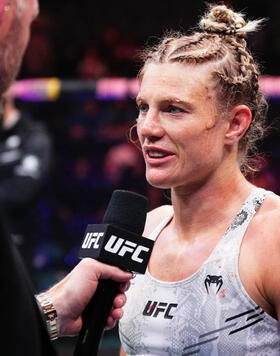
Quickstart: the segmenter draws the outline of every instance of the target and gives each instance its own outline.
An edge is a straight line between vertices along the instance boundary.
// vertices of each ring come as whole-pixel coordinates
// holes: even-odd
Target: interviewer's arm
[[[47,291],[46,293],[50,298],[57,312],[60,326],[60,336],[74,335],[78,334],[82,326],[82,319],[81,314],[96,291],[99,279],[110,279],[121,283],[120,294],[115,297],[112,310],[107,322],[107,327],[111,328],[114,326],[115,322],[121,318],[123,313],[122,308],[124,306],[126,299],[124,292],[128,287],[129,281],[132,277],[131,273],[123,271],[116,267],[106,265],[93,259],[85,258],[61,281]]]

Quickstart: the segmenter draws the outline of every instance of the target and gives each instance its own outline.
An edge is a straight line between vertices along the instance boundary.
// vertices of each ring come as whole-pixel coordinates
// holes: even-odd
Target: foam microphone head
[[[84,240],[79,253],[80,258],[90,257],[98,260],[102,262],[117,266],[125,270],[129,270],[138,273],[145,273],[148,262],[154,245],[154,241],[142,237],[146,219],[148,204],[148,198],[133,192],[121,190],[114,191],[103,219],[103,224],[88,224],[85,234]]]
[[[134,233],[141,235],[143,232],[145,225],[146,217],[148,206],[148,200],[145,196],[138,194],[134,192],[122,190],[115,190],[113,193],[104,216],[103,221],[104,224],[109,224],[116,225]]]

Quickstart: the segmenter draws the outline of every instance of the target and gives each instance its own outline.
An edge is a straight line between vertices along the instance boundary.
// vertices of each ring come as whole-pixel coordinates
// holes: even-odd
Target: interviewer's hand
[[[96,291],[99,279],[110,279],[121,283],[120,294],[115,297],[111,313],[107,320],[107,327],[112,328],[115,324],[115,322],[121,318],[123,314],[122,308],[126,302],[126,298],[124,292],[129,286],[129,282],[132,277],[131,272],[125,272],[116,267],[110,266],[89,258],[85,258],[61,281],[46,292],[50,297],[57,311],[60,324],[60,335],[74,335],[78,334],[82,326],[82,319],[81,314]]]

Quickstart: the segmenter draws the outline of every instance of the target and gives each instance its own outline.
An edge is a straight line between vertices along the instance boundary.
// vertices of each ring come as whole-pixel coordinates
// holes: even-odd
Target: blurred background
[[[40,183],[27,204],[23,201],[13,214],[14,221],[24,215],[25,221],[15,233],[18,243],[30,236],[28,251],[25,256],[36,288],[41,291],[59,280],[76,265],[78,252],[86,226],[90,223],[101,223],[104,212],[114,189],[128,189],[149,196],[151,209],[168,201],[163,192],[148,186],[145,180],[144,166],[140,151],[128,141],[128,133],[137,116],[133,95],[99,97],[88,91],[77,91],[63,94],[55,101],[18,98],[11,105],[23,115],[39,125],[43,139],[38,141],[45,145],[39,148],[45,164],[40,176]],[[205,1],[133,1],[102,2],[91,0],[40,0],[40,15],[33,25],[31,39],[18,79],[57,77],[62,80],[97,81],[103,78],[135,78],[140,67],[139,53],[147,44],[151,44],[168,29],[187,30],[194,27],[205,9]],[[266,17],[267,21],[263,30],[250,36],[249,45],[261,65],[263,74],[276,77],[280,75],[280,2],[273,0],[233,0],[223,2],[247,14],[249,18],[256,19]],[[275,95],[268,95],[270,107],[268,120],[274,126],[270,135],[260,147],[261,155],[258,161],[261,168],[259,173],[253,178],[256,185],[279,193],[280,159],[279,125],[280,113],[280,89],[274,88]],[[117,355],[119,346],[116,328],[104,335],[100,355]],[[56,340],[56,346],[61,356],[71,355],[76,338]]]

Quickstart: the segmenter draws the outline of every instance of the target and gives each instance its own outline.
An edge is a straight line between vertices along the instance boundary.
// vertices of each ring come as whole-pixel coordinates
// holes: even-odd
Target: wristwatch
[[[49,335],[50,335],[51,340],[54,340],[58,338],[59,334],[59,322],[56,310],[49,296],[45,293],[42,293],[35,296],[38,302],[44,315]]]

